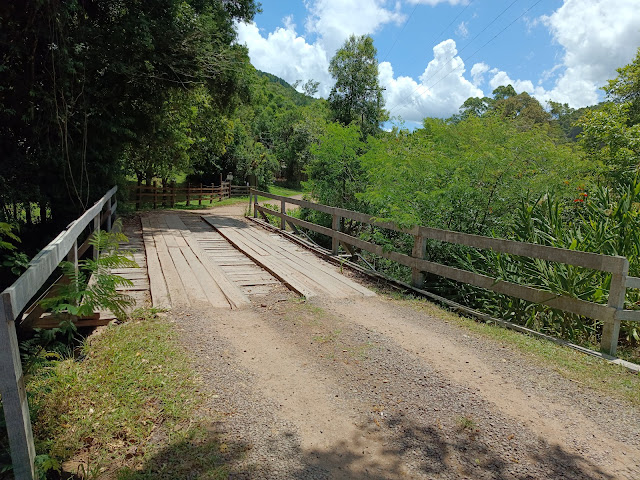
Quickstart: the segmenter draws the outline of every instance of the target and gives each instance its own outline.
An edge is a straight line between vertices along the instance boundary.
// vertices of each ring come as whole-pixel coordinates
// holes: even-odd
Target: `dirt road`
[[[536,364],[510,347],[479,338],[457,326],[383,296],[356,300],[303,302],[284,289],[248,309],[232,311],[184,312],[175,316],[184,343],[194,354],[199,373],[215,395],[208,406],[208,417],[219,420],[217,432],[229,447],[227,458],[236,473],[233,478],[334,478],[605,479],[640,479],[640,413],[633,408],[608,401]]]
[[[528,479],[640,479],[640,410],[610,399],[569,380],[512,347],[471,333],[428,305],[421,307],[380,295],[373,298],[302,301],[282,286],[266,297],[252,299],[251,307],[232,311],[175,311],[171,314],[185,346],[193,353],[195,367],[212,395],[200,421],[213,422],[211,434],[222,441],[221,453],[233,472],[232,478],[318,479],[323,478]],[[228,207],[227,215],[242,215],[241,208]]]

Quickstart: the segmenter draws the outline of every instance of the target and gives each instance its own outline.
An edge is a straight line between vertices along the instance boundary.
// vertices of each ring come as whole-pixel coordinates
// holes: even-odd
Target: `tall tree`
[[[223,114],[233,108],[247,55],[244,47],[233,45],[236,36],[233,21],[251,19],[256,9],[253,0],[159,0],[151,2],[123,2],[119,0],[26,0],[22,2],[3,2],[0,6],[0,62],[3,73],[0,84],[0,208],[7,213],[7,205],[41,203],[43,212],[49,208],[58,228],[90,204],[121,176],[123,152],[140,144],[139,138],[153,139],[152,130],[158,128],[158,116],[177,89],[188,90],[204,86],[209,90],[215,109]]]
[[[330,62],[329,71],[335,80],[335,84],[331,91],[328,101],[335,120],[345,125],[355,123],[359,125],[363,137],[379,133],[381,123],[388,119],[388,114],[384,108],[384,101],[382,95],[382,89],[378,82],[378,63],[376,57],[377,51],[373,44],[372,38],[368,35],[358,36],[352,35],[336,53]]]

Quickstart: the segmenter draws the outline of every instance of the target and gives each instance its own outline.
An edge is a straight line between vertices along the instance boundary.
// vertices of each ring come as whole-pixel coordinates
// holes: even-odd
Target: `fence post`
[[[202,204],[203,186],[202,182],[201,184],[200,182],[200,193],[198,197],[198,205],[201,206]]]
[[[11,303],[11,297],[9,292],[3,292],[0,301],[0,390],[11,454],[14,479],[19,480],[35,480],[35,449],[27,399],[15,325],[15,321]]]
[[[107,201],[107,210],[108,214],[106,220],[106,231],[110,232],[112,228],[112,215],[111,211],[112,207],[112,197],[110,197]]]
[[[172,180],[171,184],[170,185],[170,207],[173,208],[175,204],[175,181]]]
[[[253,214],[254,218],[257,218],[258,214],[257,208],[258,204],[258,196],[257,192],[254,192],[254,205]]]
[[[210,189],[211,189],[210,193],[209,200],[210,205],[213,204],[213,200],[215,193],[215,186],[213,182],[213,180]]]
[[[621,272],[612,273],[611,284],[609,293],[608,306],[616,309],[616,313],[609,319],[603,321],[603,330],[601,340],[601,350],[611,355],[615,355],[619,336],[620,326],[620,321],[617,317],[617,312],[624,309],[624,305],[626,293],[626,283],[629,266],[628,260],[625,257]]]
[[[136,193],[136,207],[135,205],[136,210],[140,210],[141,196],[141,191],[142,183],[140,177],[139,177],[137,182]]]
[[[412,258],[424,259],[426,252],[426,239],[419,235],[414,235],[414,244],[412,252]],[[416,268],[412,268],[412,285],[416,287],[420,288],[424,286],[424,281],[425,277],[423,272]]]
[[[186,201],[186,206],[190,206],[190,197],[191,192],[190,183],[187,184]]]
[[[249,190],[249,205],[248,216],[252,215],[251,214],[252,202],[252,198],[253,194],[251,190]]]
[[[285,200],[281,200],[281,213],[284,214],[282,215],[286,214],[286,204]],[[281,228],[282,230],[286,230],[286,221],[284,217],[284,216],[282,216],[281,219]]]
[[[153,198],[153,209],[157,209],[157,185],[155,179],[153,182],[152,180]]]
[[[164,180],[162,180],[162,207],[166,207],[167,206],[166,197],[166,184]]]
[[[334,213],[332,216],[332,230],[335,232],[339,232],[341,223],[341,217]],[[334,236],[332,236],[332,254],[337,255],[339,251],[339,240]]]
[[[99,212],[95,218],[94,216],[93,224],[93,228],[92,235],[94,235],[100,230],[101,224],[100,226],[101,215]],[[93,260],[98,260],[99,256],[99,249],[97,245],[97,244],[92,247]]]

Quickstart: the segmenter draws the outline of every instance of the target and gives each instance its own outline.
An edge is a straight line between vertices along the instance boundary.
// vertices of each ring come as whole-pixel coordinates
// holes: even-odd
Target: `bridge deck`
[[[270,233],[237,219],[219,216],[198,217],[194,215],[171,213],[142,217],[143,235],[152,304],[156,307],[183,307],[208,304],[216,308],[238,308],[249,302],[248,296],[268,294],[272,287],[280,282],[304,297],[323,296],[342,298],[353,296],[372,296],[376,294],[341,274],[337,269],[275,234]]]

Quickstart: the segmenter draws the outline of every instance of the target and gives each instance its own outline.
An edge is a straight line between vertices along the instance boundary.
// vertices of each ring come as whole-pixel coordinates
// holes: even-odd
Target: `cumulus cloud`
[[[258,69],[278,76],[290,83],[300,80],[305,81],[311,79],[320,82],[319,95],[327,96],[333,83],[328,71],[329,59],[323,46],[319,44],[309,44],[304,38],[296,33],[295,26],[291,21],[285,21],[285,26],[278,28],[264,37],[255,23],[237,23],[238,42],[248,46],[251,63]]]
[[[306,22],[306,30],[310,33],[315,33],[319,35],[320,41],[331,58],[351,34],[359,35],[376,33],[383,25],[390,23],[401,24],[406,18],[404,14],[400,13],[400,2],[396,3],[393,10],[385,7],[387,0],[316,0],[307,4],[309,15]]]
[[[637,0],[566,0],[564,4],[552,14],[541,18],[542,23],[548,27],[555,41],[564,48],[563,66],[554,86],[547,94],[556,101],[569,103],[573,108],[598,103],[598,88],[605,84],[607,79],[616,77],[616,69],[630,62],[634,57],[640,41],[640,11]]]
[[[490,70],[490,66],[484,63],[485,62],[481,62],[473,65],[471,72],[473,84],[478,88],[484,81],[484,74]]]
[[[464,77],[465,70],[463,60],[457,55],[456,42],[450,39],[440,43],[433,48],[434,58],[429,63],[417,82],[409,77],[402,76],[395,78],[391,64],[387,62],[381,63],[379,67],[379,81],[386,89],[384,93],[387,108],[393,116],[399,116],[408,121],[419,122],[426,117],[447,117],[458,112],[460,105],[468,98],[474,96],[483,96],[483,92],[472,83]]]

